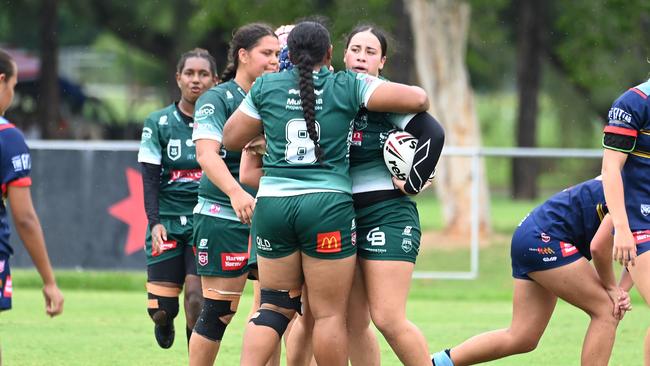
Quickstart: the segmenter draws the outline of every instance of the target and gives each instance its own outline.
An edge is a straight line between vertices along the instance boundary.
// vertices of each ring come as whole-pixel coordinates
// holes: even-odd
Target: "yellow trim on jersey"
[[[650,160],[650,152],[647,152],[639,150],[635,150],[631,152],[630,153],[630,154],[644,158],[649,158]]]
[[[603,205],[604,204],[600,203],[596,205],[596,210],[600,221],[602,222],[606,213],[604,212]]]
[[[650,135],[650,130],[639,130],[639,133],[647,135]]]

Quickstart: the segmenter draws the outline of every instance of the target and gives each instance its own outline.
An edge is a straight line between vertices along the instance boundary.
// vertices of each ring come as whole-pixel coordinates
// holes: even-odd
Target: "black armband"
[[[157,224],[160,223],[159,212],[159,200],[158,202],[160,187],[160,180],[162,168],[161,165],[146,163],[141,163],[141,167],[143,186],[145,211],[149,224],[150,229]]]
[[[404,187],[405,191],[411,194],[417,194],[432,176],[440,156],[444,143],[445,134],[443,128],[436,119],[426,112],[422,112],[417,114],[409,121],[404,130],[408,132],[418,139],[412,166]]]
[[[638,131],[626,128],[614,126],[606,126],[604,130],[603,142],[602,143],[604,148],[618,151],[628,153],[634,150],[636,142]]]

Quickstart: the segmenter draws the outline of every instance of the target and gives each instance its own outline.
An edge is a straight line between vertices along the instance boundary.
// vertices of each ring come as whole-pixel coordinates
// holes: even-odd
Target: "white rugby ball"
[[[400,180],[406,180],[410,171],[418,142],[418,139],[409,133],[404,131],[396,131],[389,134],[384,144],[383,155],[385,163],[392,176]],[[436,172],[434,171],[429,179],[433,178]]]

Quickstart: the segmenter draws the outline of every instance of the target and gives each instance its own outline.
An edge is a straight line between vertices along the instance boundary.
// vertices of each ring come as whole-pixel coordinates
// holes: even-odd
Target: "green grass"
[[[66,297],[65,314],[52,320],[45,316],[36,272],[17,269],[14,273],[14,310],[0,314],[0,342],[5,363],[11,365],[174,365],[187,363],[182,314],[177,320],[177,341],[170,350],[158,349],[152,334],[153,327],[146,313],[145,273],[121,272],[86,272],[58,271],[57,275]],[[479,279],[472,281],[419,280],[413,282],[408,305],[408,315],[424,332],[432,352],[451,346],[478,333],[507,326],[510,322],[512,282],[509,264],[509,249],[503,241],[482,248]],[[494,365],[573,365],[579,363],[581,342],[589,320],[583,312],[560,301],[545,335],[535,352],[490,363]],[[617,341],[610,365],[633,365],[641,363],[643,338],[650,323],[650,313],[637,293],[633,292],[634,310],[628,314],[619,327]],[[217,363],[223,365],[237,365],[245,316],[250,307],[252,297],[249,286],[240,305],[240,311],[227,331]],[[418,265],[418,269],[443,270],[445,264],[462,260],[467,255],[463,250],[434,248],[423,251]],[[399,362],[380,335],[383,365],[399,365]]]

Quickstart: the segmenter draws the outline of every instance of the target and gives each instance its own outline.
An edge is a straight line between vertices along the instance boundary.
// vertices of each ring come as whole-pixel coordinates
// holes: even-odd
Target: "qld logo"
[[[167,146],[167,154],[169,158],[173,161],[178,160],[181,156],[181,140],[179,139],[170,139]]]
[[[650,205],[648,204],[641,204],[640,206],[640,210],[644,217],[650,215]]]
[[[208,253],[206,252],[198,252],[198,263],[202,266],[206,266],[208,263]]]

